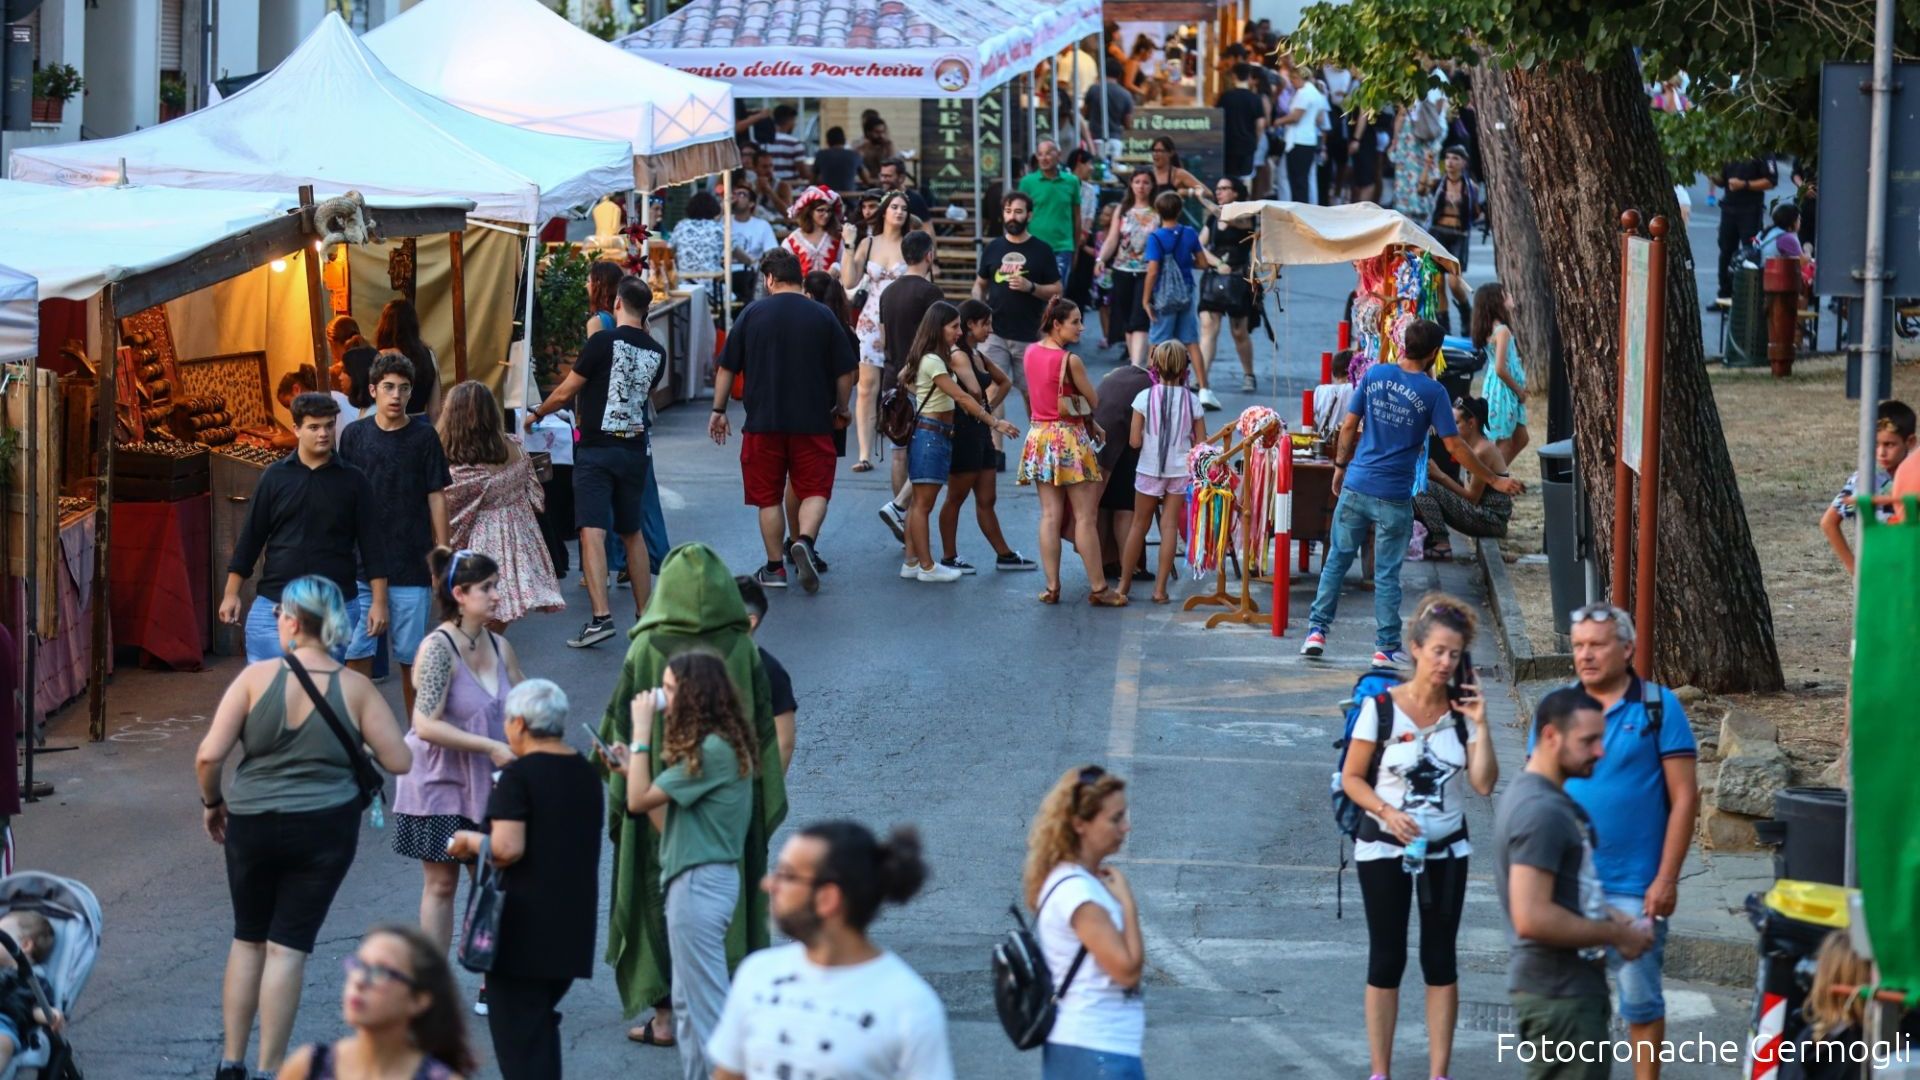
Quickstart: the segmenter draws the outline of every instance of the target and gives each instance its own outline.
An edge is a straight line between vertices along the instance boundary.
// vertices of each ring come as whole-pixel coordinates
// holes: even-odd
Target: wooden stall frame
[[[1200,606],[1225,606],[1235,609],[1210,615],[1204,626],[1208,630],[1226,623],[1252,624],[1259,619],[1259,610],[1253,598],[1252,561],[1250,552],[1241,552],[1237,560],[1240,577],[1240,596],[1236,601],[1228,592],[1225,566],[1218,567],[1215,593],[1192,596],[1183,604],[1183,611],[1191,611]],[[1284,433],[1284,424],[1275,416],[1238,442],[1231,444],[1221,456],[1227,460],[1239,454],[1243,459],[1242,484],[1250,482],[1252,448],[1276,426]],[[1242,538],[1251,537],[1253,528],[1251,500],[1236,496],[1235,511],[1243,520]],[[1209,438],[1208,442],[1220,442],[1233,432],[1238,422],[1237,418]]]

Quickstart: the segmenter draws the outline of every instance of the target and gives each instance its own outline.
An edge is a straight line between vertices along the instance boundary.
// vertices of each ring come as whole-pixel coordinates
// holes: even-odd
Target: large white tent
[[[858,98],[955,98],[968,101],[986,95],[1072,42],[1075,30],[1098,26],[1098,0],[1070,0],[1059,6],[1034,0],[970,0],[964,3],[909,0],[692,0],[676,12],[617,41],[622,48],[679,70],[729,82],[741,95]]]
[[[0,362],[11,362],[35,355],[37,351],[37,308],[38,282],[30,275],[0,264]]]
[[[471,112],[528,130],[631,143],[635,186],[642,189],[691,180],[740,165],[734,135],[733,89],[730,84],[674,70],[610,45],[575,26],[537,0],[425,0],[364,36],[364,44],[396,75],[417,88]]]
[[[518,128],[462,110],[410,85],[384,67],[337,15],[330,13],[299,48],[270,73],[219,103],[161,125],[116,138],[19,149],[9,159],[12,179],[87,187],[112,182],[124,161],[129,179],[158,186],[290,193],[308,183],[321,198],[354,189],[366,195],[455,196],[475,202],[474,217],[532,225],[632,184],[632,144],[554,135]]]

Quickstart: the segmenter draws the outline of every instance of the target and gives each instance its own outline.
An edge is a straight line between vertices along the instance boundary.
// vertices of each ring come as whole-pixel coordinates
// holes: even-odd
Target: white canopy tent
[[[612,46],[573,25],[537,0],[424,0],[361,39],[390,71],[413,86],[472,113],[532,131],[630,143],[634,186],[642,190],[687,181],[740,166],[734,135],[733,89],[729,84],[677,71]]]
[[[161,125],[116,138],[19,149],[10,158],[11,179],[87,187],[113,182],[124,159],[129,180],[150,185],[284,193],[310,183],[322,198],[353,189],[366,195],[454,196],[475,202],[474,217],[531,225],[631,185],[631,143],[589,140],[526,130],[467,112],[410,85],[387,69],[332,12],[297,50],[271,72],[223,101]]]
[[[1458,263],[1443,245],[1403,213],[1367,202],[1337,206],[1321,206],[1281,200],[1252,200],[1223,206],[1219,217],[1224,225],[1256,227],[1259,239],[1253,256],[1258,262],[1274,265],[1306,265],[1351,262],[1375,257],[1395,246],[1414,247],[1430,253],[1435,260],[1455,268]]]
[[[0,264],[0,362],[13,362],[37,355],[38,317],[37,313],[38,283],[34,277]]]

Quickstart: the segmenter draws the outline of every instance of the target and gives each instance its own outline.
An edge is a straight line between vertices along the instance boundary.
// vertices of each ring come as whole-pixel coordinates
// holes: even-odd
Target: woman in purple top
[[[415,757],[415,768],[397,783],[394,805],[394,848],[400,855],[421,861],[424,876],[419,925],[444,951],[450,944],[454,901],[458,886],[459,862],[447,852],[447,841],[459,830],[478,830],[491,792],[493,772],[516,757],[505,741],[504,704],[508,690],[523,678],[515,652],[504,638],[486,629],[494,611],[499,566],[486,554],[440,547],[429,555],[439,625],[424,638],[415,659],[416,701],[407,742]]]

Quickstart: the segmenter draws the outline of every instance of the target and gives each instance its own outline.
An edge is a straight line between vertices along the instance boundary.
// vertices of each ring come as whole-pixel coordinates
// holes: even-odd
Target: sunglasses
[[[419,989],[419,984],[411,977],[391,967],[383,965],[367,963],[354,954],[343,958],[343,971],[349,982],[357,977],[364,980],[368,985],[377,988],[392,982],[398,982],[412,989]]]
[[[1586,622],[1605,623],[1618,620],[1623,620],[1627,614],[1609,604],[1594,604],[1581,607],[1569,614],[1569,622],[1575,624]]]

